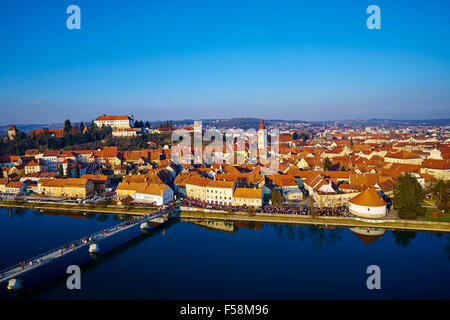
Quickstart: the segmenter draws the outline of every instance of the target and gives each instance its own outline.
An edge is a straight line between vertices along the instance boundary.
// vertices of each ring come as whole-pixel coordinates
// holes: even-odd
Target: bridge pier
[[[16,291],[21,289],[22,287],[20,280],[19,280],[15,278],[14,279],[10,279],[8,282],[7,289],[10,290],[14,290]]]
[[[89,252],[92,253],[96,253],[100,252],[100,246],[99,248],[98,244],[94,243],[95,244],[91,244],[89,247]]]

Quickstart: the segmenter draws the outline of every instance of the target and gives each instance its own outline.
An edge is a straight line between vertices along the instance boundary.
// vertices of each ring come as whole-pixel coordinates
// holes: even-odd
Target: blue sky
[[[73,121],[90,120],[101,114],[133,114],[139,119],[149,120],[251,117],[310,120],[386,118],[403,119],[450,118],[450,1],[381,1],[375,0],[305,1],[164,0],[157,1],[63,0],[16,0],[0,2],[0,124],[61,122],[68,117]],[[81,30],[67,30],[66,25],[66,7],[76,3],[81,9]],[[381,9],[381,30],[368,30],[366,26],[366,7],[376,3]]]

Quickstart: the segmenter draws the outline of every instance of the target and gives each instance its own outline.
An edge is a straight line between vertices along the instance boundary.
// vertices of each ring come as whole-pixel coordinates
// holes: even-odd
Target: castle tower
[[[16,127],[14,126],[16,125],[11,125],[9,129],[8,130],[8,136],[10,140],[13,140],[17,134],[17,130],[18,131]]]

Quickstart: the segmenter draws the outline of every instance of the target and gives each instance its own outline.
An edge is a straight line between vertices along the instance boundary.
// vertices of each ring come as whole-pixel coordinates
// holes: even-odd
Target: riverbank
[[[198,218],[220,220],[226,220],[263,223],[292,224],[300,224],[322,226],[353,227],[365,227],[389,229],[419,231],[424,231],[443,232],[450,233],[450,223],[444,222],[439,222],[412,220],[376,220],[377,222],[370,222],[357,219],[359,218],[343,217],[314,216],[269,214],[263,213],[254,214],[244,213],[212,212],[193,211],[190,207],[190,211],[184,210],[180,210],[180,218],[193,219]]]
[[[444,222],[426,221],[416,220],[378,220],[371,222],[357,218],[347,217],[309,216],[298,215],[258,213],[233,213],[221,211],[207,210],[190,207],[180,207],[180,218],[198,218],[250,222],[288,224],[297,224],[348,227],[366,227],[418,231],[429,231],[450,233],[450,222]],[[125,215],[141,215],[146,214],[155,209],[151,208],[119,208],[116,206],[97,206],[77,204],[59,204],[35,203],[15,201],[0,201],[0,207],[9,208],[19,208],[41,210],[58,210],[83,212],[103,213]]]
[[[130,215],[143,215],[147,214],[151,211],[155,211],[155,208],[120,208],[116,206],[98,206],[78,204],[65,204],[43,203],[38,203],[15,201],[0,201],[0,207],[7,208],[19,208],[39,210],[56,210],[71,211],[82,212],[105,213],[111,214]]]

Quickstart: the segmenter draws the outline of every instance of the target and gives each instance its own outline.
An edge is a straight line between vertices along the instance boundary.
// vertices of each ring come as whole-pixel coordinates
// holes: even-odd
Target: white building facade
[[[167,205],[173,201],[173,190],[168,186],[162,186],[154,187],[150,186],[144,190],[137,190],[133,197],[135,201],[140,202],[145,202],[152,203],[158,206]]]
[[[102,127],[103,125],[108,126],[114,129],[115,128],[130,128],[134,127],[134,121],[131,117],[124,115],[113,116],[109,115],[102,115],[104,116],[99,116],[94,122],[98,127]]]

